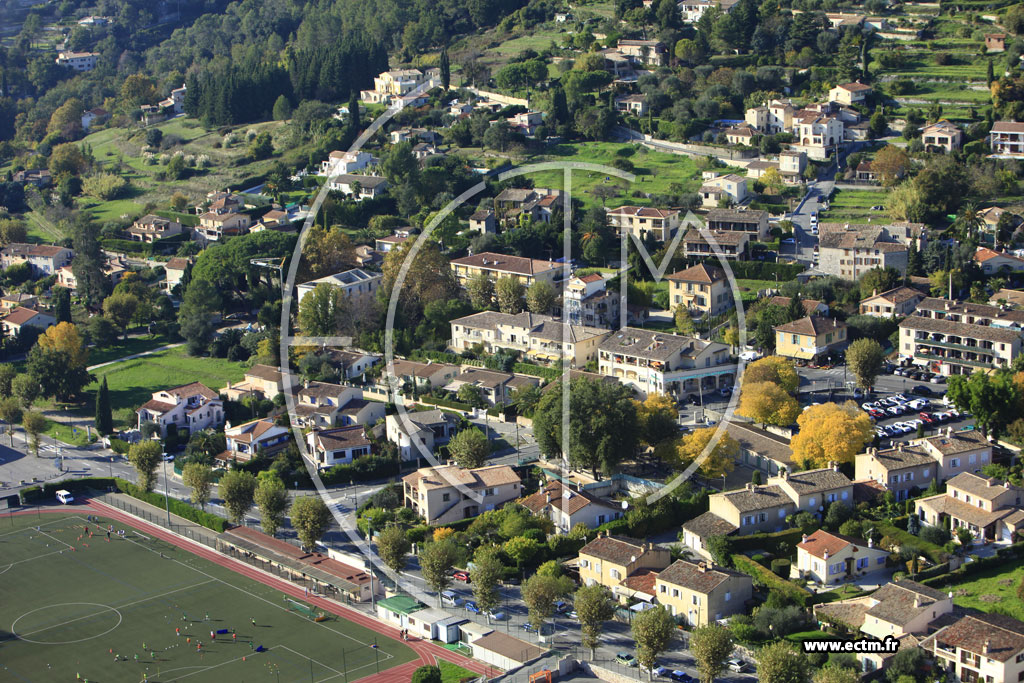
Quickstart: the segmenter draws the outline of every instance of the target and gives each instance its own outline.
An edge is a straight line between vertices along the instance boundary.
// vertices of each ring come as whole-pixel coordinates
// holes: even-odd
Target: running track
[[[97,514],[123,522],[128,525],[145,530],[148,534],[179,547],[189,552],[298,599],[303,600],[345,619],[396,641],[400,639],[399,629],[382,623],[371,617],[327,599],[305,595],[303,590],[293,584],[242,562],[233,559],[203,545],[192,541],[105,504],[92,500],[84,506],[90,508]],[[451,651],[425,640],[411,638],[406,644],[419,656],[419,660],[415,660],[357,680],[352,683],[408,683],[415,669],[424,665],[435,665],[437,659],[445,659],[483,676],[493,675],[496,670],[478,661]],[[61,513],[74,512],[79,506],[69,508],[61,507],[41,510],[48,513]],[[26,511],[14,514],[31,514],[36,511]]]

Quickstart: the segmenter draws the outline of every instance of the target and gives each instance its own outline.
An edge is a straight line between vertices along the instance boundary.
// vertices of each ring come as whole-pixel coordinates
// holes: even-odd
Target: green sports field
[[[289,609],[284,594],[175,547],[127,528],[124,540],[114,535],[109,543],[95,521],[88,522],[85,511],[79,516],[52,515],[0,517],[0,681],[77,681],[76,675],[95,683],[155,681],[233,681],[351,681],[417,658],[411,648],[338,617],[320,623]],[[228,629],[211,641],[209,632]],[[86,524],[95,534],[92,538],[83,535]],[[108,521],[98,520],[104,530]],[[261,645],[266,652],[254,652]]]

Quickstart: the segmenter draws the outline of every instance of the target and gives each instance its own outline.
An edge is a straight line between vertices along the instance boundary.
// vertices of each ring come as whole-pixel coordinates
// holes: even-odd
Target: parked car
[[[864,410],[868,412],[875,408],[874,403],[863,403],[861,406],[863,410]]]
[[[733,391],[731,387],[725,386],[718,391],[724,397],[730,397]]]
[[[469,600],[464,603],[465,609],[470,612],[478,615],[481,611],[480,609],[474,601]]]
[[[633,667],[637,666],[637,662],[636,658],[631,653],[624,652],[617,653],[615,658],[617,662],[626,666]]]
[[[670,679],[677,682],[682,683],[691,683],[696,680],[691,676],[685,672],[681,670],[673,670],[669,675]]]
[[[175,456],[173,454],[167,453],[163,453],[162,456],[163,461],[170,462],[174,461]]]
[[[912,388],[912,393],[923,396],[933,396],[936,392],[929,387],[925,385],[917,385]]]
[[[455,607],[461,605],[462,599],[457,594],[452,591],[443,591],[441,594],[441,601],[443,605]]]
[[[466,583],[470,583],[470,576],[468,572],[459,570],[455,572],[452,576],[454,580]]]
[[[853,393],[853,397],[856,399],[862,398],[864,396],[864,392],[862,389],[858,388],[854,388]]]
[[[499,610],[490,610],[485,613],[489,618],[498,621],[503,621],[508,618],[507,614]]]
[[[750,665],[742,660],[733,658],[727,661],[726,665],[729,670],[738,673],[742,673],[750,670]]]
[[[944,376],[937,374],[932,376],[928,381],[933,384],[938,384],[943,383],[947,380]]]
[[[564,613],[570,611],[572,607],[570,603],[560,600],[555,603],[555,613]]]
[[[522,630],[532,633],[536,633],[537,629],[532,626],[529,622],[524,622],[521,626]]]
[[[898,405],[894,405],[887,408],[886,411],[887,414],[893,417],[902,416],[906,411],[902,406]]]

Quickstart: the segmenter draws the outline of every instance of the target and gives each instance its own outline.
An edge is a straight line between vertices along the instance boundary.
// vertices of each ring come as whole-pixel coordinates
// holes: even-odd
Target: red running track
[[[163,528],[140,519],[111,506],[92,500],[86,505],[98,514],[121,521],[130,526],[145,529],[147,533],[225,568],[311,604],[395,641],[400,640],[399,629],[382,623],[371,617],[327,599],[305,595],[303,590],[291,583],[224,555],[203,545],[186,539]],[[424,665],[436,665],[436,659],[445,659],[482,676],[489,676],[495,674],[495,669],[485,664],[446,649],[431,642],[417,639],[411,639],[405,643],[420,657],[418,659],[360,679],[354,683],[408,683],[415,669]],[[68,508],[51,508],[43,512],[69,512]]]

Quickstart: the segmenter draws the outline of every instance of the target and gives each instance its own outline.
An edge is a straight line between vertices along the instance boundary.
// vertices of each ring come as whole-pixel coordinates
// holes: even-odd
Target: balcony
[[[993,353],[994,349],[990,346],[962,344],[954,342],[936,340],[925,337],[915,339],[916,343],[956,350],[964,351],[972,353]]]
[[[984,369],[988,369],[994,367],[1001,367],[1002,363],[988,362],[966,359],[950,356],[943,356],[917,351],[914,356],[916,358],[954,364],[964,365]]]

